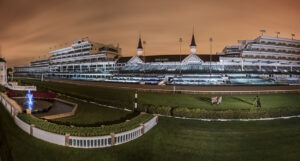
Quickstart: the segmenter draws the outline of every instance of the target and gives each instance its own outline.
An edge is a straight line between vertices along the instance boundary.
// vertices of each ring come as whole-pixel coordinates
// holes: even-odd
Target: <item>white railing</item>
[[[36,91],[36,86],[13,86],[7,85],[6,87],[12,90],[21,91],[28,91],[26,90]]]
[[[116,134],[115,137],[115,145],[117,145],[122,144],[135,139],[139,137],[143,134],[143,127],[142,125],[132,130]]]
[[[109,135],[101,136],[85,137],[65,135],[62,135],[46,131],[38,128],[23,121],[17,117],[17,108],[10,104],[8,100],[0,94],[0,100],[6,110],[10,113],[14,120],[17,126],[27,133],[39,139],[55,144],[59,145],[72,147],[77,148],[99,148],[108,147],[125,143],[135,139],[141,136],[147,132],[158,123],[158,116],[153,117],[153,118],[144,124],[142,124],[136,128],[128,131],[115,134],[113,132]]]

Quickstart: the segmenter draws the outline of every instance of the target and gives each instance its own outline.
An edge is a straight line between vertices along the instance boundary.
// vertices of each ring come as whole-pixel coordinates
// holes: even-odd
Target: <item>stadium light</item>
[[[261,36],[263,36],[266,31],[265,29],[261,29],[260,32],[261,32]]]
[[[180,36],[179,40],[180,46],[180,55],[181,53],[181,47],[183,40]]]
[[[293,39],[295,35],[295,34],[292,33],[291,35],[292,41]]]
[[[211,37],[209,38],[210,46],[210,79],[211,77],[211,68],[212,54],[212,46],[213,38]]]
[[[279,37],[280,32],[276,32],[277,37],[278,39],[278,35]]]
[[[180,49],[180,73],[181,75],[181,70],[182,66],[181,68],[181,63],[182,59],[181,61],[182,57],[181,59],[182,49],[182,44],[183,40],[181,36],[179,39]]]

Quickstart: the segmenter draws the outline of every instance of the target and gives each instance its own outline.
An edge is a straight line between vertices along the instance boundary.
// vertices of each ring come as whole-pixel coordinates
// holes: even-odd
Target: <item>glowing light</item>
[[[26,97],[27,101],[26,99],[27,108],[31,110],[33,109],[33,104],[34,100],[33,99],[33,95],[30,91],[29,89],[26,95]]]

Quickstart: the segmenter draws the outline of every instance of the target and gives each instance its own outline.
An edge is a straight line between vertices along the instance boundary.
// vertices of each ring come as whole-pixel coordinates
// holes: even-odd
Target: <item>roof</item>
[[[141,59],[147,62],[179,62],[185,59],[190,54],[184,54],[186,55],[181,54],[179,55],[155,55],[145,56],[140,56]],[[206,62],[206,61],[210,61],[210,55],[212,61],[219,61],[219,59],[220,55],[217,55],[201,54],[196,55],[203,61]],[[132,57],[133,56],[128,56],[126,57],[120,57],[117,61],[117,63],[127,63]]]
[[[210,61],[210,57],[211,57],[211,61],[215,61],[213,62],[219,61],[219,59],[220,55],[211,55],[205,54],[201,55],[202,54],[198,55],[197,55],[201,60],[205,62]]]
[[[141,58],[146,61],[144,62],[177,62],[181,61],[187,56],[189,55],[153,55],[149,56],[145,56],[145,58]]]
[[[6,64],[6,61],[2,58],[0,58],[0,62],[5,62]]]
[[[133,56],[129,56],[127,57],[120,57],[117,61],[117,63],[127,63],[132,57]]]
[[[197,46],[195,40],[194,34],[193,33],[192,38],[190,46]]]

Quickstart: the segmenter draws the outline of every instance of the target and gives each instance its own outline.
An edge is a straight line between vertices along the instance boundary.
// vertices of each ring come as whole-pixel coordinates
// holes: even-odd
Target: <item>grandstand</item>
[[[144,56],[143,49],[140,36],[136,55],[127,57],[121,56],[121,49],[112,45],[105,45],[87,40],[79,40],[74,42],[71,46],[50,51],[51,56],[47,59],[31,62],[31,66],[15,67],[14,72],[16,76],[35,77],[55,78],[98,81],[131,83],[150,84],[159,84],[161,81],[164,84],[197,85],[216,84],[237,84],[251,82],[248,84],[272,84],[276,83],[293,84],[300,84],[300,40],[276,37],[264,36],[260,36],[253,40],[243,40],[237,45],[226,46],[221,53],[215,54],[198,54],[196,51],[197,44],[193,33],[189,54],[151,55]]]

